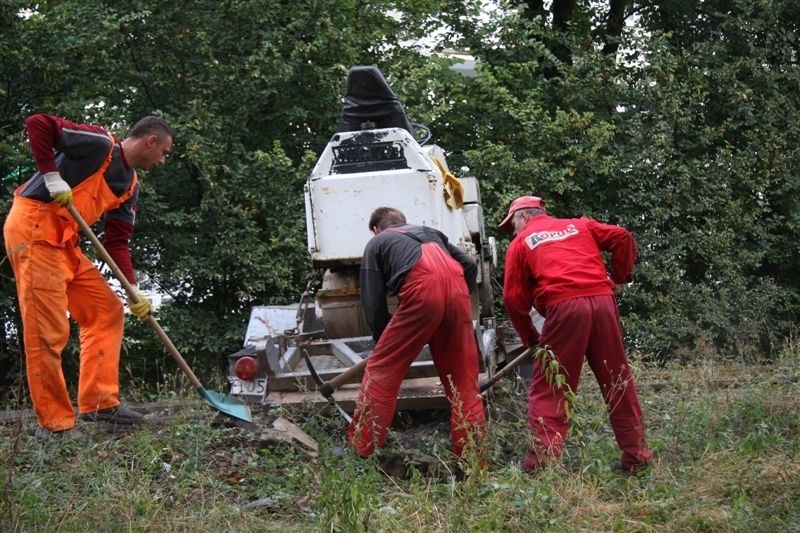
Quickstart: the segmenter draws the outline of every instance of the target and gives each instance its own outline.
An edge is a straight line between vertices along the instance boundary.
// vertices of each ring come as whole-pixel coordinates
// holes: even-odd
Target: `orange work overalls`
[[[119,406],[119,362],[124,323],[123,304],[97,268],[82,252],[79,245],[78,227],[67,210],[55,202],[47,203],[19,196],[18,188],[4,226],[5,243],[9,259],[15,274],[23,326],[28,382],[35,411],[41,426],[54,431],[69,429],[75,426],[75,416],[61,366],[61,354],[68,340],[70,331],[67,312],[80,327],[80,373],[78,387],[78,408],[81,413]],[[113,140],[112,148],[100,169],[73,188],[73,203],[89,225],[95,223],[104,212],[115,208],[131,197],[138,179],[135,172],[130,188],[119,198],[114,194],[103,177],[112,160]]]

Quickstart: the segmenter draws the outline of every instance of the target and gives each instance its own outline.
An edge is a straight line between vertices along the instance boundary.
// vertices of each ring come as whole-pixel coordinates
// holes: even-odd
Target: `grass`
[[[258,413],[257,422],[264,424],[281,413],[319,441],[322,455],[312,460],[300,446],[261,440],[258,433],[224,422],[195,397],[182,398],[185,407],[169,417],[154,413],[146,427],[124,430],[81,424],[92,436],[92,443],[80,445],[35,439],[32,419],[0,425],[0,530],[7,531],[418,531],[800,531],[800,359],[793,349],[785,359],[768,367],[705,362],[698,365],[652,369],[637,366],[635,373],[655,459],[653,467],[635,476],[624,476],[611,469],[618,455],[594,378],[585,371],[563,462],[529,476],[518,467],[530,437],[526,424],[526,398],[515,393],[512,381],[503,382],[490,405],[489,472],[465,468],[470,475],[463,481],[454,481],[444,414],[413,414],[422,423],[394,431],[388,450],[420,465],[397,477],[383,473],[379,459],[336,458],[328,450],[344,442],[344,424],[333,414],[298,408]]]

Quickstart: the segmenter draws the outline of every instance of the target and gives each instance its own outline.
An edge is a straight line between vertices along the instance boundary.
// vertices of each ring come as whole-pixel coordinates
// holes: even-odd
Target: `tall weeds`
[[[255,419],[264,426],[279,413],[293,421],[320,442],[322,454],[314,460],[292,443],[263,441],[260,432],[223,422],[193,395],[177,398],[183,407],[171,413],[152,412],[146,426],[130,430],[83,424],[93,441],[80,446],[35,439],[33,419],[0,424],[1,530],[6,531],[54,530],[209,531],[281,530],[294,531],[575,531],[579,530],[668,531],[729,530],[800,531],[800,433],[800,375],[797,343],[792,339],[775,365],[754,367],[713,362],[656,369],[633,366],[655,459],[652,469],[634,476],[619,475],[612,467],[618,455],[600,392],[590,375],[584,376],[573,427],[562,460],[530,476],[518,467],[532,438],[526,424],[527,397],[509,379],[501,382],[487,411],[489,418],[487,441],[488,472],[476,469],[459,482],[456,459],[449,455],[448,415],[430,416],[431,423],[395,427],[383,455],[398,458],[404,468],[391,471],[380,455],[367,459],[333,457],[329,449],[344,444],[344,425],[337,416],[302,407],[259,412]]]

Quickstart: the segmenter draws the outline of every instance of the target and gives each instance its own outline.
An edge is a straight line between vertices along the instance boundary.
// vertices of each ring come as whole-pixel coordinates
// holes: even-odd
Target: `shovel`
[[[309,371],[314,380],[318,386],[319,391],[339,412],[349,424],[352,420],[350,416],[336,401],[333,396],[334,390],[354,377],[362,372],[367,364],[368,358],[363,359],[329,381],[323,381],[315,369],[307,352],[304,349],[302,352]]]
[[[152,328],[199,393],[205,400],[207,404],[221,413],[246,422],[253,422],[249,407],[239,400],[211,391],[204,389],[199,380],[156,320],[152,315],[148,315],[144,320]],[[100,256],[106,263],[122,286],[129,297],[134,303],[138,303],[138,295],[97,237],[74,206],[70,203],[67,208],[86,236],[92,243]]]

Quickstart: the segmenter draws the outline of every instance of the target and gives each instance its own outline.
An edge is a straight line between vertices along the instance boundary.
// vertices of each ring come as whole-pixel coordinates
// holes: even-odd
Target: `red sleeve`
[[[60,136],[61,126],[58,122],[62,119],[48,115],[38,114],[29,117],[26,121],[26,126],[28,133],[30,149],[36,162],[37,168],[41,173],[53,172],[58,171],[55,161],[54,148],[57,144]]]
[[[129,240],[133,232],[133,227],[130,223],[114,218],[106,217],[103,244],[111,257],[132,285],[137,283],[133,267],[129,245]]]
[[[632,281],[632,273],[637,255],[637,246],[633,235],[625,229],[619,226],[601,223],[593,220],[588,221],[588,227],[596,243],[601,250],[611,252],[611,269],[610,278],[617,284],[628,283]]]
[[[68,128],[104,133],[103,129],[96,126],[86,125],[79,125],[67,120],[47,114],[37,114],[29,116],[26,122],[26,126],[28,133],[30,149],[35,160],[38,170],[43,173],[59,171],[55,161],[54,149],[58,147],[61,137],[62,128]]]
[[[513,240],[508,249],[505,263],[504,286],[503,294],[505,306],[512,324],[525,346],[529,347],[538,342],[539,335],[534,326],[529,313],[533,305],[534,281],[528,269],[525,259],[525,247],[521,245],[524,241],[518,238]]]

